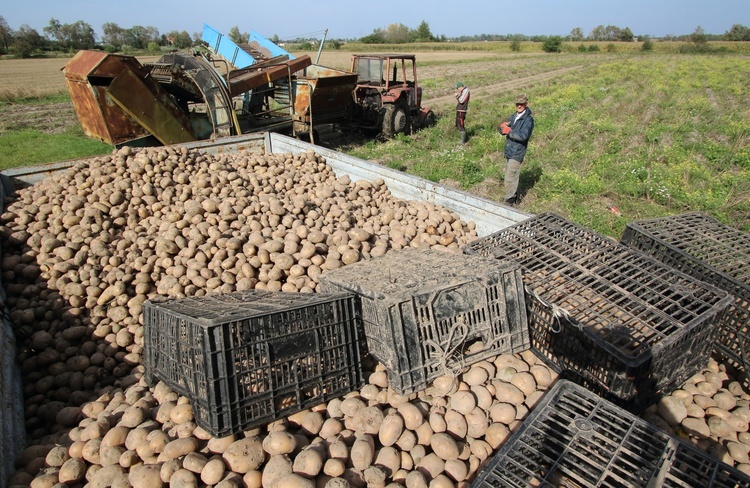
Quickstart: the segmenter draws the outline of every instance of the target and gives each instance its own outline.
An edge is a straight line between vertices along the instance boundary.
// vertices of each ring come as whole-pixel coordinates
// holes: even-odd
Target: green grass
[[[66,160],[83,158],[97,155],[106,154],[112,151],[113,147],[107,144],[84,137],[81,131],[77,129],[63,134],[46,134],[40,131],[34,130],[11,131],[0,135],[0,170],[12,168]]]
[[[627,221],[691,211],[704,211],[744,230],[750,230],[750,89],[745,81],[750,78],[750,63],[742,56],[669,55],[648,53],[615,57],[527,89],[537,124],[522,172],[522,183],[527,191],[521,209],[534,213],[553,211],[607,235],[619,237]],[[503,93],[470,105],[467,123],[471,138],[467,147],[458,149],[452,113],[448,113],[433,127],[405,140],[400,139],[384,144],[369,144],[350,150],[355,156],[378,161],[434,181],[454,180],[470,192],[483,180],[501,182],[504,169],[503,140],[496,131],[497,124],[512,112],[513,93]],[[621,218],[609,210],[613,204],[623,213]],[[491,196],[499,202],[501,194]]]

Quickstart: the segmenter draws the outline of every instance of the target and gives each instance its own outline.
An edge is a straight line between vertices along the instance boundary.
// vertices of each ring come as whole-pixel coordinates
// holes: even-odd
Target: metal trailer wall
[[[15,459],[25,447],[26,443],[23,394],[21,380],[20,369],[15,359],[16,342],[14,332],[10,323],[7,318],[8,312],[5,303],[7,298],[4,287],[0,281],[0,307],[2,307],[2,321],[0,325],[0,346],[4,352],[0,356],[0,453],[0,487],[6,488],[8,478],[15,472],[14,463]],[[9,191],[4,184],[0,184],[0,213],[4,212],[4,202]],[[2,257],[2,249],[0,249],[0,261]]]
[[[352,181],[382,178],[393,195],[398,198],[430,202],[455,212],[465,220],[475,222],[478,235],[482,237],[532,217],[532,215],[499,204],[495,202],[391,169],[384,166],[311,144],[281,134],[265,132],[176,145],[203,150],[208,153],[228,153],[264,151],[268,154],[277,153],[290,153],[295,154],[312,150],[324,157],[337,176],[349,175]],[[2,402],[0,413],[0,447],[2,451],[2,468],[0,488],[5,488],[8,478],[14,471],[14,460],[26,445],[22,388],[19,368],[15,361],[15,354],[6,354],[1,355],[0,376],[0,391]],[[74,165],[78,161],[65,161],[30,167],[16,168],[0,172],[0,197],[4,198],[18,188],[32,185],[55,173],[63,171]],[[0,335],[0,344],[8,351],[15,350],[15,339],[13,331],[4,314]],[[5,291],[0,282],[0,295],[4,305]]]

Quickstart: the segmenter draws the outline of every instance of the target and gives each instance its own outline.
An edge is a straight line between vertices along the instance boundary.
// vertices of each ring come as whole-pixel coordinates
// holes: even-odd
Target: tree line
[[[110,52],[159,51],[163,45],[176,49],[186,49],[200,41],[201,33],[192,36],[185,31],[172,31],[161,35],[156,27],[149,26],[136,26],[124,28],[115,23],[106,23],[102,25],[102,35],[99,39],[91,25],[81,20],[70,24],[64,24],[55,18],[50,19],[49,24],[43,28],[43,35],[25,23],[15,31],[8,24],[4,17],[0,16],[0,55],[9,54],[22,58],[28,58],[44,52],[73,52],[83,49],[100,49]]]
[[[26,58],[46,52],[74,52],[81,49],[100,49],[111,52],[159,51],[163,49],[184,49],[202,44],[201,33],[189,34],[185,31],[172,31],[162,34],[153,26],[134,26],[127,29],[111,22],[102,24],[102,36],[98,37],[91,25],[81,20],[65,25],[53,17],[41,33],[24,23],[16,30],[12,29],[4,18],[0,15],[0,55],[10,54],[17,57]],[[420,42],[509,41],[516,44],[522,41],[542,42],[561,41],[609,41],[632,42],[638,39],[649,39],[647,35],[636,36],[628,27],[622,28],[611,25],[599,25],[585,35],[582,28],[576,27],[566,36],[540,36],[483,34],[448,38],[444,35],[434,35],[427,22],[423,20],[415,30],[401,23],[393,23],[384,28],[377,28],[370,34],[355,40],[367,44],[398,44]],[[735,24],[722,35],[706,34],[700,26],[692,34],[664,36],[663,40],[689,41],[694,43],[717,40],[734,41],[750,41],[750,27],[739,24]],[[238,44],[246,43],[249,36],[236,26],[230,29],[228,37]],[[329,44],[337,50],[345,40],[331,39]],[[295,39],[288,42],[304,43],[309,42],[315,43],[317,39]],[[270,40],[280,43],[278,36],[274,35]]]

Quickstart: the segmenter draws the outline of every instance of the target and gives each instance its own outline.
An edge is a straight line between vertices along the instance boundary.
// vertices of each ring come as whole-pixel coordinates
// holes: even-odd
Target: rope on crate
[[[431,358],[436,359],[443,375],[452,379],[449,389],[445,392],[441,392],[442,396],[448,394],[457,388],[458,384],[457,378],[464,365],[464,361],[463,354],[460,352],[452,368],[449,364],[450,359],[465,342],[469,333],[469,329],[463,318],[459,318],[452,326],[449,331],[446,345],[446,349],[432,339],[425,340],[425,345],[432,348],[435,351],[429,354]],[[460,340],[452,346],[455,336],[457,332],[461,334]]]
[[[562,320],[575,325],[575,321],[572,321],[569,312],[563,308],[549,302],[545,300],[533,291],[528,285],[524,285],[524,288],[527,294],[540,303],[543,307],[552,311],[552,315],[555,320],[557,327],[552,326],[552,333],[560,333],[562,330]]]

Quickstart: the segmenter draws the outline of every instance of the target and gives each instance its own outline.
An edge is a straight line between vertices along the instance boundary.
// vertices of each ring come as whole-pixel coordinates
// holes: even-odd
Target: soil
[[[48,134],[63,133],[76,127],[78,123],[73,106],[71,102],[60,102],[37,105],[21,104],[0,104],[0,136],[8,131],[13,131],[29,129],[38,130]]]

